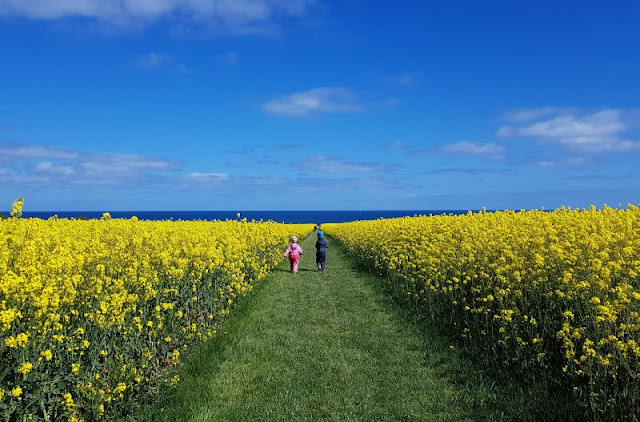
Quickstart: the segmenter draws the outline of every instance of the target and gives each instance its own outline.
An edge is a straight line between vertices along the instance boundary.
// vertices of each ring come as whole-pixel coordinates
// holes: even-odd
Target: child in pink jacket
[[[298,240],[296,236],[291,236],[290,243],[287,248],[284,254],[285,258],[288,255],[290,262],[291,273],[297,274],[298,270],[299,260],[300,255],[304,253],[301,247],[297,244],[297,240]]]

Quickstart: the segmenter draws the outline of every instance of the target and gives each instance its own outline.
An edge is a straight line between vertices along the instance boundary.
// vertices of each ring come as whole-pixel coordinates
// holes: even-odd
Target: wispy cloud
[[[498,160],[504,158],[505,149],[503,146],[493,143],[480,143],[469,141],[462,141],[446,145],[440,148],[439,152],[447,154],[458,155],[470,155],[479,156],[491,160]]]
[[[583,166],[592,162],[593,160],[583,157],[576,157],[572,158],[558,160],[548,159],[539,161],[537,166],[544,167],[579,167]]]
[[[348,89],[343,88],[323,87],[283,96],[264,103],[262,107],[267,113],[289,117],[298,117],[305,116],[316,113],[351,113],[364,111],[364,107],[359,104],[356,93]]]
[[[410,145],[403,141],[396,141],[391,144],[391,148],[400,151],[405,151],[405,152],[414,150]]]
[[[191,173],[185,176],[185,180],[198,184],[209,185],[217,185],[226,181],[230,178],[229,174],[225,173],[204,173],[194,172],[196,173]]]
[[[444,145],[439,147],[417,148],[402,141],[396,141],[391,146],[392,149],[400,152],[409,157],[421,157],[441,154],[456,155],[468,155],[480,157],[487,160],[500,160],[504,158],[505,154],[505,148],[495,143],[481,143],[469,141],[461,141]]]
[[[0,156],[21,159],[37,159],[41,158],[50,159],[74,159],[78,157],[80,153],[73,151],[52,147],[25,144],[16,142],[7,142],[3,143],[0,143]]]
[[[287,186],[287,181],[279,177],[267,176],[236,176],[226,173],[213,173],[192,173],[179,177],[171,187],[180,189],[224,192],[237,194],[250,195],[257,193],[269,193],[274,187],[283,186]]]
[[[304,176],[298,177],[260,176],[235,176],[223,173],[192,173],[179,179],[179,185],[181,189],[211,191],[236,194],[241,193],[248,196],[261,195],[273,195],[274,189],[286,189],[287,192],[295,194],[303,194],[354,191],[374,191],[398,189],[402,184],[398,179],[379,176],[351,177],[308,177]]]
[[[416,72],[407,72],[390,76],[387,80],[390,84],[402,86],[411,86],[416,84],[420,82],[422,78],[421,74]]]
[[[564,180],[575,180],[579,181],[598,180],[613,180],[626,178],[629,176],[623,175],[608,176],[600,175],[579,175],[577,176],[572,176],[564,177]]]
[[[171,56],[167,54],[150,53],[143,56],[139,57],[137,63],[139,67],[146,68],[155,68],[159,66],[164,63],[168,62],[171,58]]]
[[[455,174],[478,175],[486,175],[511,172],[511,170],[505,169],[497,169],[475,168],[443,168],[439,169],[435,169],[423,171],[422,170],[421,174],[430,175]]]
[[[73,167],[69,165],[56,165],[51,162],[43,162],[36,165],[36,171],[38,174],[58,176],[69,176],[74,175],[75,171]]]
[[[240,161],[234,162],[227,162],[223,165],[229,169],[234,169],[245,168],[253,166],[273,166],[281,164],[279,161],[266,159],[261,159],[251,162]]]
[[[308,157],[307,159],[293,166],[302,171],[306,171],[324,173],[364,173],[387,172],[395,171],[397,167],[392,165],[377,163],[367,163],[350,161],[335,157],[321,154]]]
[[[219,29],[238,33],[261,32],[279,16],[296,16],[305,14],[316,0],[143,0],[65,0],[61,1],[43,0],[0,0],[0,15],[19,16],[49,20],[70,17],[82,17],[101,21],[120,26],[139,25],[146,25],[161,19],[172,18],[185,19],[192,22],[214,25]]]
[[[557,144],[573,150],[586,152],[609,151],[625,151],[640,149],[640,142],[626,138],[626,133],[640,122],[640,110],[608,109],[592,113],[582,113],[577,109],[562,109],[551,107],[530,110],[521,110],[510,117],[512,122],[521,124],[517,126],[512,125],[502,126],[497,132],[497,136],[501,138],[527,138]]]
[[[519,123],[522,122],[526,122],[543,118],[543,117],[556,116],[572,115],[579,111],[579,109],[575,107],[566,107],[546,106],[544,107],[515,109],[504,113],[503,112],[502,119],[506,121]]]
[[[239,59],[239,54],[236,52],[232,51],[224,54],[220,57],[223,62],[227,64],[232,65],[237,63]]]
[[[36,145],[31,144],[15,143],[0,143],[0,154],[4,159],[5,171],[0,177],[0,182],[11,183],[17,186],[43,187],[62,186],[133,186],[144,181],[148,182],[154,179],[154,175],[171,173],[180,168],[183,164],[177,161],[134,154],[101,153],[97,154]]]
[[[290,184],[288,187],[292,192],[302,194],[335,192],[356,191],[360,192],[365,191],[397,190],[401,186],[401,182],[396,179],[376,176],[370,177],[358,177],[336,178],[314,178],[302,177],[295,180],[295,183]]]
[[[220,192],[226,194],[254,196],[272,195],[273,191],[286,189],[301,193],[314,192],[388,189],[399,184],[398,180],[388,176],[396,167],[379,163],[354,162],[338,158],[321,155],[309,157],[306,161],[294,166],[302,171],[300,175],[296,172],[287,177],[256,174],[251,176],[234,175],[232,171],[217,171],[213,169],[185,172],[186,163],[169,159],[135,154],[109,153],[89,153],[74,150],[13,142],[0,144],[0,157],[2,164],[0,171],[0,185],[31,189],[45,189],[66,188],[80,190],[106,188],[144,190]],[[283,165],[279,161],[265,158],[242,163],[255,168]],[[314,173],[315,177],[307,177],[307,173]],[[364,177],[350,176],[356,173]],[[380,175],[371,175],[371,173],[385,173]]]

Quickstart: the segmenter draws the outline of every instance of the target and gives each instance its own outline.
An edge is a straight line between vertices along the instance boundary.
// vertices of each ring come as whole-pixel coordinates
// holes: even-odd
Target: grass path
[[[451,375],[461,371],[455,356],[441,340],[431,339],[384,300],[382,293],[375,286],[374,276],[359,272],[344,250],[330,240],[326,272],[318,272],[315,266],[315,239],[310,236],[300,244],[306,252],[302,257],[299,275],[288,273],[288,264],[284,263],[257,286],[253,293],[234,308],[226,327],[226,332],[191,353],[181,369],[181,380],[176,389],[172,390],[145,412],[149,420],[186,421],[457,421],[473,420],[471,406],[484,392],[459,384],[453,384]]]

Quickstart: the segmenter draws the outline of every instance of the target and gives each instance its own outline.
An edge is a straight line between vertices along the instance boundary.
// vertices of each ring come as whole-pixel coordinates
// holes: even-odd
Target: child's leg
[[[293,262],[292,265],[292,270],[294,274],[298,272],[299,260],[299,256],[294,256]]]
[[[293,256],[289,256],[290,266],[290,271],[293,272],[294,272],[294,262],[295,264],[294,258]]]
[[[320,264],[321,270],[324,270],[325,268],[326,257],[326,253],[322,253],[320,259]]]

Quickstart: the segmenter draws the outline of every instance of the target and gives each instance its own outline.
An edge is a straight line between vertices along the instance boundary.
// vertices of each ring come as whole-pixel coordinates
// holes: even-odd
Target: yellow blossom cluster
[[[281,259],[290,235],[303,237],[311,231],[313,225],[290,225],[271,222],[225,221],[149,221],[114,219],[107,215],[100,220],[20,219],[22,201],[14,206],[13,218],[0,220],[0,375],[0,415],[8,420],[117,420],[136,402],[163,383],[171,386],[179,381],[172,368],[179,363],[181,354],[197,341],[212,337],[236,300],[251,290],[255,281],[264,277]]]
[[[463,344],[501,365],[509,365],[537,379],[549,379],[566,385],[595,420],[626,420],[640,413],[640,383],[637,377],[640,365],[640,208],[630,205],[624,209],[580,209],[562,208],[552,212],[536,211],[514,211],[469,213],[465,215],[421,216],[393,219],[322,225],[326,232],[337,239],[378,273],[387,275],[393,292],[399,293],[410,305],[458,333]]]

